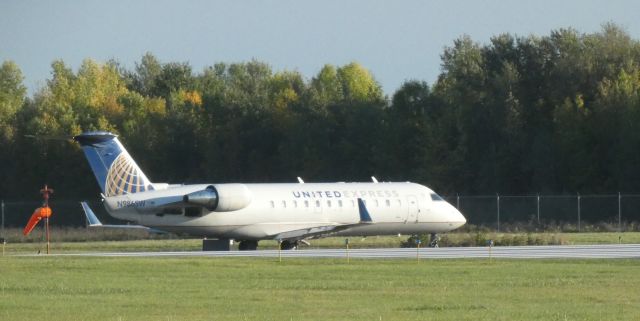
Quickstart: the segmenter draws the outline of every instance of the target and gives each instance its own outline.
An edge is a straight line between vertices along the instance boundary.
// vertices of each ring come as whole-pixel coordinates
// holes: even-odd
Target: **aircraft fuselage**
[[[112,216],[162,230],[210,237],[240,239],[269,239],[283,232],[323,226],[353,224],[359,221],[357,198],[363,199],[374,223],[354,227],[333,233],[333,235],[356,236],[432,233],[446,232],[462,226],[466,221],[459,211],[438,196],[430,189],[422,185],[407,182],[403,183],[375,183],[235,184],[236,189],[242,189],[248,199],[246,206],[232,211],[211,211],[201,207],[163,207],[157,202],[179,202],[185,194],[200,191],[210,186],[223,187],[228,184],[185,185],[157,191],[128,194],[105,198],[105,207]]]

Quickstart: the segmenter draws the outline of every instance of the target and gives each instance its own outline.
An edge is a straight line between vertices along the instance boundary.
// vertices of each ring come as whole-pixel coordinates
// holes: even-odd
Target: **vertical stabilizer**
[[[153,185],[138,166],[113,133],[102,131],[86,132],[77,136],[74,136],[74,140],[80,144],[102,191],[107,197],[127,194],[141,192],[153,189]]]

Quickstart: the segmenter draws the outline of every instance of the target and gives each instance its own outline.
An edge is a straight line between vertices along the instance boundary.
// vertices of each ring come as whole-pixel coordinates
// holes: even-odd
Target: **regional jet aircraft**
[[[218,184],[172,185],[165,183],[152,183],[139,167],[114,134],[102,131],[83,133],[73,138],[82,148],[101,189],[105,208],[111,216],[136,223],[150,229],[208,237],[226,241],[238,240],[240,250],[255,250],[259,240],[278,240],[283,249],[291,249],[307,239],[328,236],[357,236],[438,233],[453,230],[465,224],[466,220],[462,214],[433,191],[425,186],[409,182],[379,183],[375,179],[369,183],[304,183],[301,178],[295,183],[261,184]],[[88,206],[82,205],[92,225],[100,225]]]

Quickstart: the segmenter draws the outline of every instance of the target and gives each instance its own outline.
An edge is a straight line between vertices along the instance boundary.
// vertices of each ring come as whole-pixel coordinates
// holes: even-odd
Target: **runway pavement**
[[[349,249],[348,254],[350,258],[371,259],[375,258],[386,259],[407,259],[411,258],[430,259],[488,258],[523,259],[561,259],[565,258],[580,259],[605,259],[640,258],[640,244],[623,244],[621,245],[586,245],[564,246],[526,246],[474,247],[424,248],[419,249],[411,248]],[[201,251],[169,252],[145,252],[85,253],[51,254],[57,256],[119,257],[276,257],[280,255],[284,258],[298,257],[303,258],[344,258],[347,254],[346,249],[300,249],[296,250],[281,251],[275,250],[205,252]]]

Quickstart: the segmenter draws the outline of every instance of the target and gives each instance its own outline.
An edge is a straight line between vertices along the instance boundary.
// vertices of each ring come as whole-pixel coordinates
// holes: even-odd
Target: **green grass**
[[[2,257],[0,261],[0,320],[640,320],[640,260],[495,260],[491,263],[484,260],[352,260],[350,264],[338,259],[286,259],[280,263],[273,259],[251,258],[83,258],[61,257]]]
[[[562,233],[566,237],[570,244],[612,244],[616,243],[629,244],[636,244],[640,243],[640,232],[632,232],[620,233],[609,232],[605,233]]]

